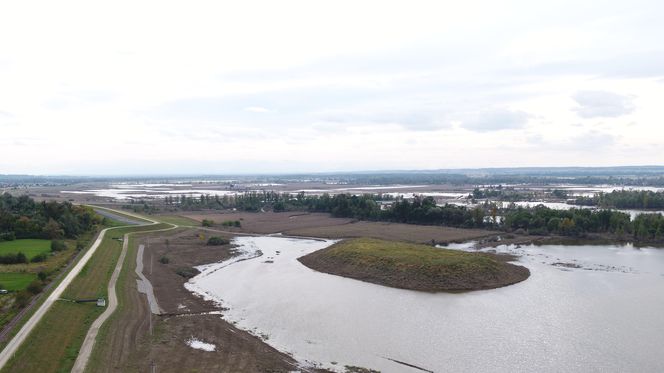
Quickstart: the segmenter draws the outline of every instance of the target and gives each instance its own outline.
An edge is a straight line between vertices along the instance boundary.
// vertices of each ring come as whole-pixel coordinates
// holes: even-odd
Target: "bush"
[[[46,281],[47,277],[48,277],[46,273],[42,271],[41,270],[38,274],[38,278],[43,282],[44,281]]]
[[[189,267],[179,267],[176,271],[177,274],[185,278],[191,278],[195,276],[200,273],[197,269]]]
[[[22,308],[26,306],[29,302],[31,295],[28,291],[24,290],[17,292],[15,299],[15,304],[18,308]]]
[[[0,264],[13,264],[28,263],[28,260],[26,256],[21,252],[20,252],[16,254],[8,254],[0,256]]]
[[[47,260],[48,259],[48,255],[46,253],[42,253],[33,257],[30,261],[30,262],[35,263],[43,262]]]
[[[164,264],[168,264],[170,261],[168,257],[164,256],[162,256],[159,260],[160,263]]]
[[[2,232],[4,233],[0,233],[0,241],[12,241],[16,239],[15,233],[13,232]]]
[[[35,280],[29,284],[26,290],[32,294],[38,294],[42,291],[43,287],[42,282],[38,280]]]
[[[58,251],[62,251],[66,249],[67,249],[67,247],[64,241],[60,240],[52,240],[51,243],[51,251],[57,252]]]
[[[548,230],[544,227],[538,227],[536,228],[532,228],[528,230],[528,234],[531,235],[545,236],[548,235]]]
[[[213,220],[203,219],[201,224],[202,224],[203,227],[212,227],[214,225],[214,221]]]
[[[78,250],[79,251],[84,249],[85,248],[85,244],[84,242],[79,240],[78,242],[77,240],[76,246],[76,250]]]
[[[216,246],[229,244],[230,242],[229,240],[221,237],[215,236],[213,236],[208,239],[207,244],[209,246]]]
[[[228,227],[241,227],[241,222],[238,220],[227,220],[222,223],[223,226]]]

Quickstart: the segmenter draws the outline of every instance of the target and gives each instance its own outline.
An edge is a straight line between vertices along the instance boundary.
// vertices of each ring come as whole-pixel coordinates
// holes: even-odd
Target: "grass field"
[[[525,280],[529,275],[529,271],[523,267],[504,262],[501,257],[489,254],[465,252],[457,250],[443,249],[426,245],[395,241],[390,241],[368,238],[360,238],[340,242],[328,248],[303,256],[298,260],[309,267],[319,271],[393,287],[425,291],[454,291],[486,289],[504,286]]]
[[[331,257],[363,266],[372,267],[381,267],[393,270],[405,270],[416,267],[418,271],[434,274],[449,271],[464,271],[475,270],[496,272],[500,264],[491,258],[457,250],[435,248],[431,246],[394,241],[363,238],[343,241],[333,246],[327,254]]]
[[[0,242],[0,255],[13,254],[20,252],[26,255],[29,260],[40,254],[50,252],[50,247],[51,241],[42,239],[19,239],[17,240]]]
[[[5,275],[26,274],[36,278],[38,272],[43,272],[48,274],[51,279],[57,276],[67,265],[67,263],[77,254],[76,245],[77,240],[82,243],[88,248],[92,240],[96,237],[97,231],[91,231],[82,235],[76,240],[67,240],[67,249],[50,256],[47,261],[38,263],[4,265],[0,265],[0,276]],[[13,295],[10,297],[4,297],[0,298],[0,327],[4,327],[6,323],[13,319],[15,315],[19,312],[18,308],[12,306],[14,297]],[[38,306],[42,304],[45,298],[50,294],[50,289],[39,295],[36,306],[24,314],[9,334],[11,338],[25,322],[34,312]],[[8,339],[0,341],[0,349],[4,347]],[[61,279],[54,279],[56,285]]]
[[[55,303],[42,319],[6,366],[1,372],[70,372],[84,338],[91,324],[103,310],[92,303],[74,303],[64,301]],[[62,297],[68,299],[93,298],[100,296],[107,297],[107,285],[121,251],[122,243],[116,239],[123,237],[125,233],[166,228],[166,225],[152,225],[121,228],[108,231],[102,243],[85,267],[65,291]]]
[[[5,290],[16,291],[24,289],[33,281],[38,277],[33,273],[0,273],[0,288]]]

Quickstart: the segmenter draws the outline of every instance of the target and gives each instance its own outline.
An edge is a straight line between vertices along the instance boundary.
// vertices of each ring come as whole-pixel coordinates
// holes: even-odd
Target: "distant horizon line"
[[[374,170],[342,171],[344,170],[330,171],[311,171],[285,172],[209,173],[129,173],[79,174],[0,174],[0,177],[44,177],[48,178],[67,177],[92,178],[113,178],[128,177],[132,178],[141,177],[193,177],[248,176],[290,176],[313,175],[355,175],[378,174],[421,173],[446,173],[450,174],[468,172],[482,172],[531,171],[544,171],[548,170],[557,171],[579,171],[624,170],[659,171],[664,172],[664,165],[632,165],[626,166],[527,166],[505,167],[475,167],[453,168],[423,169],[396,169]]]

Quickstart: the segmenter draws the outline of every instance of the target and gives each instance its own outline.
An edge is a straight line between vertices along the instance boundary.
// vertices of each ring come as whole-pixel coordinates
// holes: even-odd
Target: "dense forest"
[[[101,222],[101,218],[95,214],[91,208],[84,206],[75,206],[68,202],[59,203],[55,201],[47,202],[36,202],[28,196],[15,197],[7,193],[0,195],[0,241],[27,238],[42,238],[49,239],[76,238],[82,233],[88,231]]]
[[[598,206],[604,208],[635,209],[664,209],[664,192],[625,190],[621,190],[608,193],[600,193],[596,194],[592,197],[579,197],[574,200],[574,204],[588,206]]]

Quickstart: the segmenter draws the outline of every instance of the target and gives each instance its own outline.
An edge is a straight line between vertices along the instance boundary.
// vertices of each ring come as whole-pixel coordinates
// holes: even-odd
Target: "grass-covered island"
[[[473,253],[454,250],[437,248],[425,245],[365,238],[358,238],[339,242],[329,247],[304,256],[298,259],[302,263],[308,267],[318,271],[391,287],[432,292],[455,291],[465,291],[497,288],[520,282],[528,278],[530,274],[528,268],[508,263],[513,257],[482,253]]]

